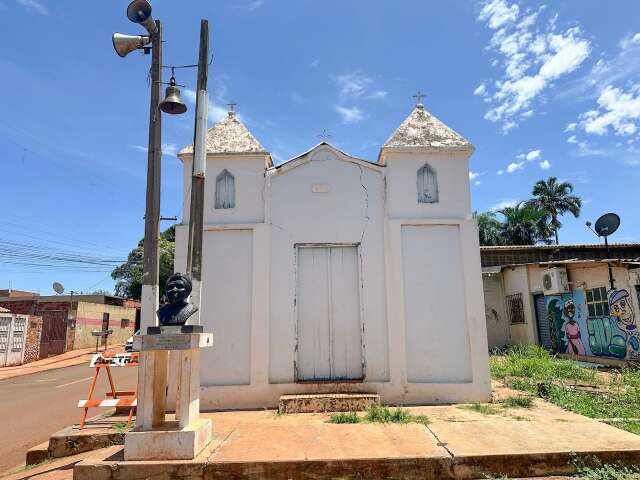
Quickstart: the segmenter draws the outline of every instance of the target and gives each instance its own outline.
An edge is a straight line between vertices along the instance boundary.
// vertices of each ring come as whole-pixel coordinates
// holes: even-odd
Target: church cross
[[[328,133],[326,129],[323,129],[322,131],[317,137],[323,141],[325,141],[325,142],[331,138],[332,136]]]
[[[419,91],[412,97],[417,99],[417,105],[423,105],[423,100],[425,96],[426,95]]]
[[[233,102],[231,102],[226,105],[229,107],[229,112],[235,112],[235,108],[237,105],[237,103]]]

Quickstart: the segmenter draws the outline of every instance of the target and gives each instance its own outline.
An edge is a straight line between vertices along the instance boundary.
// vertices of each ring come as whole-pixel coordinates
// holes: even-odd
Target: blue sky
[[[580,219],[565,217],[560,236],[563,243],[589,243],[595,240],[583,223],[611,210],[622,216],[622,225],[611,241],[640,241],[637,194],[640,180],[640,24],[640,1],[620,0],[607,7],[599,0],[548,3],[506,0],[477,1],[358,0],[254,0],[173,2],[153,1],[154,17],[162,19],[165,32],[164,64],[196,63],[200,18],[209,19],[214,60],[209,72],[213,120],[224,114],[227,102],[236,101],[242,120],[278,162],[296,155],[318,142],[318,134],[325,128],[332,136],[330,141],[349,153],[374,160],[382,143],[411,111],[416,90],[424,91],[426,108],[475,144],[470,182],[474,209],[483,211],[528,197],[534,181],[552,175],[571,181],[585,203]],[[20,249],[18,257],[0,259],[0,288],[30,289],[50,294],[54,279],[74,290],[112,289],[109,268],[100,265],[64,268],[48,266],[39,256],[50,254],[122,259],[143,235],[148,105],[147,75],[150,58],[136,51],[123,60],[112,51],[111,32],[142,34],[143,30],[125,19],[126,0],[84,3],[68,0],[0,0],[0,70],[3,82],[0,125],[3,206],[0,210],[0,239],[9,250]],[[191,114],[178,117],[164,116],[162,215],[179,217],[185,199],[181,190],[181,164],[173,154],[192,139],[193,118]],[[177,81],[194,90],[196,70],[178,70]]]

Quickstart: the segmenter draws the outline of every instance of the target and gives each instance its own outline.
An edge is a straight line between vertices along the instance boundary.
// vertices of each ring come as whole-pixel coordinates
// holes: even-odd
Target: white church
[[[202,351],[201,372],[201,409],[275,408],[281,395],[313,393],[378,393],[383,403],[402,405],[486,401],[490,394],[485,317],[477,227],[470,208],[468,159],[474,150],[473,145],[418,104],[381,148],[376,162],[354,157],[324,141],[279,166],[233,112],[208,131],[205,193],[201,322],[214,336],[214,347]],[[190,202],[185,202],[182,225],[177,225],[175,271],[185,272]],[[190,192],[193,146],[188,146],[177,155],[184,163],[184,192]]]

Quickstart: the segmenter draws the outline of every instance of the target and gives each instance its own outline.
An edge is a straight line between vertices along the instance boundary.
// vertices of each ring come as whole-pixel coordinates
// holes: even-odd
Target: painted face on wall
[[[619,327],[626,331],[632,331],[636,330],[635,317],[633,309],[630,300],[629,293],[625,290],[617,290],[612,293],[609,298],[610,308],[610,314],[615,317]]]
[[[572,320],[574,317],[576,312],[575,305],[572,299],[568,299],[564,304],[563,311],[564,316],[569,319]]]

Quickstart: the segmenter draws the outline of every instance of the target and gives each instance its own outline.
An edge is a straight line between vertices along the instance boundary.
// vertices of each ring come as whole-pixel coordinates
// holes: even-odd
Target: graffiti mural
[[[626,354],[628,359],[636,360],[640,359],[640,334],[637,326],[629,292],[624,289],[610,291],[608,296],[609,308],[611,318],[615,320],[619,329],[626,333],[627,338],[626,345]]]
[[[554,350],[559,353],[586,355],[590,355],[589,344],[586,321],[585,298],[584,291],[579,290],[570,293],[550,296],[546,296],[547,307],[547,311],[549,318],[550,333]]]
[[[610,357],[618,359],[640,359],[640,335],[629,292],[623,289],[609,291],[606,297],[603,288],[602,299],[604,307],[599,306],[592,312],[593,304],[588,304],[584,290],[576,290],[570,293],[546,296],[547,310],[551,338],[554,351],[561,353]],[[591,293],[588,301],[592,301]]]

